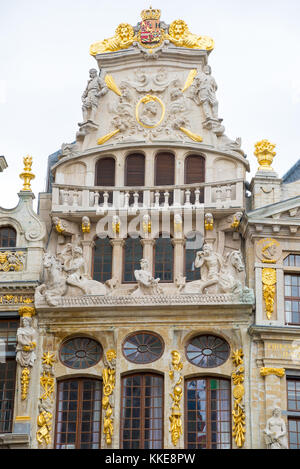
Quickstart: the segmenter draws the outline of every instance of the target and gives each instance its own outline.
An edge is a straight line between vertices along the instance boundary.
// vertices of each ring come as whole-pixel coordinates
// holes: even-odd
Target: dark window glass
[[[101,432],[101,413],[102,385],[101,381],[93,379],[72,379],[58,382],[55,445],[55,449],[96,449],[100,448]]]
[[[121,416],[121,448],[126,449],[163,449],[163,377],[146,373],[127,376],[122,379]]]
[[[185,398],[185,445],[187,449],[231,449],[231,410],[230,381],[224,379],[210,378],[193,378],[186,381]]]
[[[126,159],[126,165],[125,186],[144,186],[145,166],[145,159],[144,155],[140,154],[130,154]]]
[[[103,283],[108,280],[112,278],[112,247],[110,241],[108,237],[102,239],[98,237],[95,243],[93,261],[93,279]]]
[[[160,282],[173,282],[173,256],[174,256],[172,243],[170,238],[160,237],[156,239],[155,246],[155,278],[160,278]]]
[[[186,281],[190,281],[197,280],[201,279],[201,272],[200,268],[195,268],[194,262],[196,257],[197,252],[202,248],[203,242],[203,237],[200,233],[196,233],[195,237],[186,239],[185,254],[185,273]]]
[[[173,154],[165,152],[161,152],[156,156],[155,163],[155,186],[173,186],[175,183],[175,158]],[[164,194],[164,189],[160,193],[160,198],[159,200],[160,204],[164,204],[165,199]],[[169,205],[172,205],[173,201],[173,192],[171,189],[169,192]]]
[[[16,320],[0,320],[0,433],[8,433],[12,432],[14,402],[16,371],[16,332],[20,322]]]
[[[126,358],[130,361],[134,363],[141,364],[149,363],[154,361],[161,357],[163,351],[164,345],[162,339],[157,335],[152,333],[146,332],[139,332],[133,334],[126,339],[123,346],[123,352]]]
[[[291,324],[300,325],[300,275],[294,274],[285,274],[285,307],[286,323]]]
[[[132,238],[128,237],[125,242],[124,253],[124,259],[123,282],[135,282],[136,280],[134,274],[134,270],[140,270],[140,261],[143,257],[143,249],[139,238]]]
[[[205,182],[205,158],[199,155],[189,155],[185,160],[185,184],[193,184]],[[203,203],[204,201],[204,190],[202,187],[200,190],[200,202]],[[193,191],[190,198],[191,203],[195,203],[195,195]]]
[[[0,248],[9,248],[16,247],[16,232],[14,228],[10,227],[4,227],[0,228]]]
[[[110,187],[115,185],[115,162],[114,158],[103,158],[99,160],[98,161],[96,165],[95,178],[95,185],[98,186]]]
[[[99,362],[102,356],[103,351],[101,345],[96,341],[90,338],[84,337],[78,337],[67,340],[63,344],[60,351],[60,359],[65,366],[75,369],[84,369],[93,366]]]
[[[230,351],[230,347],[226,341],[219,337],[211,335],[201,335],[193,338],[188,344],[186,348],[186,352],[188,360],[195,365],[204,368],[208,368],[220,366],[222,364],[228,359]]]
[[[284,261],[284,265],[287,266],[296,267],[300,267],[300,254],[291,254],[285,258]]]
[[[287,405],[288,417],[288,423],[289,445],[289,449],[300,449],[300,379],[294,378],[287,378],[287,399],[288,407]],[[297,413],[299,416],[298,418]]]

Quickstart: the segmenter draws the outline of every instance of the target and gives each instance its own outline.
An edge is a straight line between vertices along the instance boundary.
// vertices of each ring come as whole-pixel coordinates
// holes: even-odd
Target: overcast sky
[[[62,143],[74,141],[78,123],[82,121],[81,96],[87,82],[89,69],[96,65],[95,59],[89,55],[89,47],[91,43],[113,36],[118,23],[125,22],[135,25],[139,21],[141,10],[150,6],[149,1],[141,0],[105,0],[0,0],[0,155],[4,155],[9,166],[0,176],[0,206],[7,208],[15,206],[18,200],[17,193],[23,186],[18,174],[23,170],[23,156],[30,154],[33,158],[33,172],[37,175],[31,186],[36,196],[45,190],[47,156],[60,148]],[[180,18],[187,22],[191,32],[214,37],[215,49],[210,55],[209,62],[218,85],[219,115],[223,120],[228,138],[242,137],[242,147],[248,156],[251,166],[249,181],[258,167],[253,152],[255,142],[265,138],[276,144],[277,155],[272,166],[281,177],[300,157],[300,26],[300,0],[202,0],[186,2],[179,0],[161,0],[151,6],[162,10],[161,19],[167,23]]]

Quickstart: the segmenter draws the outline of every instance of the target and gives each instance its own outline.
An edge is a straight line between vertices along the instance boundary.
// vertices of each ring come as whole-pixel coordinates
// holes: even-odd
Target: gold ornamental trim
[[[27,399],[29,386],[30,380],[30,369],[26,367],[22,369],[21,376],[21,398],[22,400],[26,400]]]
[[[139,101],[136,106],[136,119],[139,124],[143,127],[146,128],[151,129],[155,128],[161,124],[165,116],[165,106],[162,100],[158,97],[153,95],[147,94],[146,96],[142,97]],[[162,113],[161,117],[157,123],[153,125],[148,125],[143,123],[140,119],[139,113],[139,109],[141,104],[146,104],[152,101],[157,102],[160,104]]]
[[[119,96],[122,96],[122,94],[120,90],[115,82],[113,77],[112,76],[112,75],[107,74],[104,79],[106,84],[109,89],[113,91],[113,92]]]
[[[103,144],[110,139],[120,131],[120,129],[117,129],[107,134],[99,139],[98,140],[98,145],[102,145]]]
[[[262,268],[263,295],[265,303],[265,307],[266,315],[269,321],[271,319],[274,311],[274,306],[277,280],[276,275],[276,269],[270,268]]]
[[[235,369],[232,374],[232,381],[234,385],[233,392],[234,401],[234,405],[232,413],[233,419],[233,426],[232,435],[235,440],[236,444],[238,448],[242,448],[244,446],[246,429],[245,424],[245,420],[246,418],[244,409],[243,400],[245,392],[244,385],[244,355],[242,349],[238,349],[233,352],[232,357],[233,364],[235,365]]]
[[[35,176],[31,171],[33,170],[31,169],[32,163],[32,157],[28,155],[27,156],[23,158],[24,168],[23,172],[18,176],[22,179],[23,179],[23,186],[22,191],[31,191],[31,180],[35,178]]]
[[[174,446],[176,446],[180,437],[183,433],[181,417],[181,401],[183,394],[183,390],[182,386],[183,378],[181,372],[183,365],[181,361],[181,355],[176,349],[171,352],[172,359],[171,366],[169,373],[170,380],[174,382],[173,388],[173,392],[170,396],[173,402],[171,408],[171,414],[169,418],[170,422],[170,427],[171,439]]]
[[[178,128],[184,133],[192,140],[196,142],[202,142],[203,140],[203,138],[199,135],[198,135],[183,127]]]
[[[283,368],[276,368],[262,367],[261,366],[260,371],[261,376],[276,375],[276,376],[281,378],[285,376],[285,369]]]
[[[114,432],[113,415],[113,411],[112,398],[115,386],[115,374],[116,372],[115,363],[117,355],[116,350],[111,349],[106,352],[106,358],[105,362],[106,366],[102,371],[103,387],[103,393],[102,406],[105,411],[103,428],[103,432],[105,435],[107,445],[112,445],[112,437]]]
[[[36,314],[35,308],[31,306],[21,306],[18,311],[20,316],[21,317],[26,318],[24,317],[31,318]]]
[[[184,86],[182,90],[183,93],[191,86],[198,72],[197,73],[197,69],[192,69],[189,73],[186,81]]]

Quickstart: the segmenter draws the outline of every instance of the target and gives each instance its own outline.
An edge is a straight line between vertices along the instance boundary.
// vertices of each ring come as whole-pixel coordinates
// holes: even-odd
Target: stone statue
[[[197,280],[187,283],[184,289],[184,293],[216,294],[221,293],[231,293],[237,296],[241,301],[252,302],[253,295],[253,291],[245,286],[245,267],[242,256],[241,251],[232,251],[227,253],[224,257],[213,250],[212,246],[204,243],[202,251],[197,252],[194,263],[196,268],[201,268],[201,280]]]
[[[211,75],[211,68],[209,65],[205,65],[202,72],[199,72],[197,77],[195,78],[194,83],[191,90],[192,94],[191,97],[198,105],[202,105],[206,120],[207,119],[218,119],[218,102],[216,98],[217,85],[215,79]]]
[[[36,332],[32,325],[32,318],[28,317],[22,317],[21,322],[21,327],[18,328],[17,333],[17,341],[16,352],[17,350],[16,359],[17,363],[19,363],[21,367],[32,367],[36,359],[36,355],[35,351],[36,347]]]
[[[85,90],[82,96],[82,100],[83,104],[82,106],[83,118],[84,122],[91,121],[94,123],[95,119],[96,112],[98,107],[98,102],[99,98],[107,93],[108,89],[104,81],[99,77],[96,69],[90,69],[89,73],[90,77]]]
[[[138,285],[137,289],[133,292],[132,296],[155,295],[160,294],[160,289],[158,286],[159,278],[154,279],[149,269],[149,265],[148,260],[144,259],[140,259],[141,270],[134,270],[134,274],[137,281]]]
[[[36,288],[35,301],[38,303],[43,297],[49,306],[58,306],[62,296],[80,296],[83,294],[104,295],[108,292],[108,288],[100,282],[90,279],[86,273],[86,268],[85,261],[82,250],[79,246],[74,246],[70,243],[67,243],[61,253],[56,256],[45,253],[43,264],[44,268],[45,280],[43,284]]]
[[[279,407],[275,407],[272,412],[272,416],[268,419],[266,427],[264,431],[264,436],[266,445],[268,449],[288,449],[287,435],[286,426],[284,421],[281,417],[281,410]]]

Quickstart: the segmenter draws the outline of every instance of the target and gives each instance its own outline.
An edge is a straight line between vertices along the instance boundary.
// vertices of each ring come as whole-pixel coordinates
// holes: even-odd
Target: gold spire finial
[[[19,175],[22,180],[23,178],[24,182],[22,190],[23,191],[31,191],[31,180],[35,178],[35,176],[31,171],[33,170],[31,169],[32,163],[32,157],[28,155],[23,158],[24,168],[24,172],[23,172]]]
[[[270,143],[267,139],[263,139],[262,141],[256,143],[255,146],[255,150],[254,154],[257,158],[259,165],[258,171],[262,170],[273,171],[273,169],[271,166],[273,159],[276,154],[277,153],[273,150],[277,146],[274,144]]]

